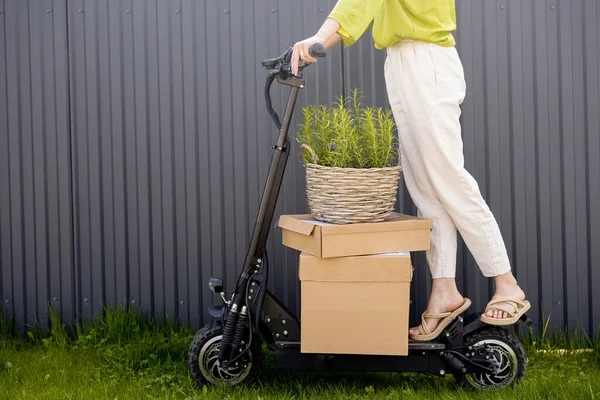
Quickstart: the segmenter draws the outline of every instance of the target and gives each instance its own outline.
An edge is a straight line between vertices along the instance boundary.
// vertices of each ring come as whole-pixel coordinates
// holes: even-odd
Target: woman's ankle
[[[494,278],[494,282],[495,280],[496,287],[501,286],[518,286],[517,280],[516,279],[513,274],[510,271],[506,273],[495,277]]]
[[[457,287],[455,278],[437,278],[433,279],[432,288],[432,295],[438,295],[442,297],[455,297],[459,294],[461,296],[459,291]]]

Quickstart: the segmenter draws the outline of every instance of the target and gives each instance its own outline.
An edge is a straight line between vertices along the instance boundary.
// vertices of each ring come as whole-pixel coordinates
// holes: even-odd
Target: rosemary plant
[[[398,149],[394,123],[391,111],[373,107],[363,107],[360,102],[359,91],[355,89],[351,96],[346,97],[340,96],[337,101],[330,107],[313,105],[303,108],[304,121],[297,136],[297,140],[313,149],[318,158],[317,164],[327,166],[346,168],[378,168],[394,166],[398,163]],[[309,151],[303,148],[302,155],[305,163],[315,163]]]

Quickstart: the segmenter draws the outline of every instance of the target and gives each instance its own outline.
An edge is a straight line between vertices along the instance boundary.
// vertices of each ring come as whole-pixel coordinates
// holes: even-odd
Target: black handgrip
[[[280,59],[274,58],[272,59],[266,59],[262,61],[262,66],[266,67],[268,69],[273,69],[279,60]]]
[[[321,58],[326,56],[326,52],[324,47],[323,45],[319,43],[314,43],[309,49],[309,54],[313,57],[317,58]]]

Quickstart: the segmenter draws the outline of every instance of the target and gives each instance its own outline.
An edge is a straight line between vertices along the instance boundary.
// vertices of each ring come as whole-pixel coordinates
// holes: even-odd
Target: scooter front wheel
[[[488,327],[470,334],[466,339],[466,344],[476,352],[488,356],[495,366],[495,373],[491,374],[482,373],[460,374],[454,374],[455,378],[460,386],[486,390],[510,386],[519,382],[524,376],[527,364],[527,357],[522,344],[516,337],[505,330],[501,328],[493,327]]]
[[[188,366],[191,374],[200,386],[209,385],[213,385],[224,382],[230,385],[235,385],[244,382],[250,382],[255,376],[259,366],[262,357],[262,353],[259,346],[255,346],[233,365],[225,370],[221,365],[218,359],[223,333],[223,328],[221,324],[211,323],[200,330],[195,336],[190,346],[188,354]]]

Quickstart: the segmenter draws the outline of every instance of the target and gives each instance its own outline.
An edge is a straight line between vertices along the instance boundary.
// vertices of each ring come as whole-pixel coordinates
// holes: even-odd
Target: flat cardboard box
[[[408,355],[408,325],[410,286],[412,278],[412,267],[409,253],[386,254],[337,258],[320,258],[301,252],[299,262],[299,277],[301,281],[301,353],[337,354],[388,355]]]
[[[340,225],[325,223],[317,220],[311,215],[281,215],[277,225],[282,229],[282,240],[284,245],[318,257],[324,258],[379,254],[384,253],[430,250],[430,232],[433,221],[412,216],[397,213],[393,213],[382,222],[376,223],[346,224]]]

